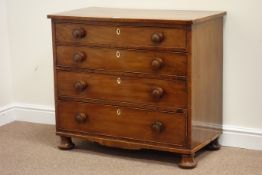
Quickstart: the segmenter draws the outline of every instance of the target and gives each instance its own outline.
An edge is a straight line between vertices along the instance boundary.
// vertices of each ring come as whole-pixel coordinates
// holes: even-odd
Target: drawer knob
[[[158,121],[154,122],[151,126],[152,130],[158,133],[161,133],[164,129],[164,124],[162,122]]]
[[[86,32],[85,29],[81,28],[77,29],[74,29],[72,32],[73,37],[76,39],[81,39],[85,37],[86,36]]]
[[[151,37],[151,41],[154,43],[161,43],[164,39],[165,38],[163,33],[161,32],[157,33],[153,33]]]
[[[85,122],[87,118],[86,114],[82,113],[78,113],[75,117],[75,120],[79,123],[84,123]]]
[[[154,89],[153,88],[152,94],[155,99],[159,99],[163,96],[164,92],[164,90],[162,88],[158,87]]]
[[[84,81],[77,81],[74,85],[75,89],[78,91],[82,91],[86,89],[87,85]]]
[[[153,70],[157,70],[161,69],[162,66],[163,68],[164,63],[162,59],[160,58],[156,58],[152,61],[151,65]]]
[[[83,62],[85,60],[86,56],[84,52],[76,52],[78,53],[74,53],[73,56],[73,61],[77,63]]]

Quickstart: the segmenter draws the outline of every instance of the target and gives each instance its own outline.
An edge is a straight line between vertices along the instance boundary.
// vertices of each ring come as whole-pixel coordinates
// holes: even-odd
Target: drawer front
[[[57,65],[62,66],[80,68],[85,68],[107,70],[113,71],[128,72],[144,73],[157,74],[166,74],[171,75],[186,76],[186,62],[187,58],[185,54],[172,53],[164,52],[125,50],[113,49],[105,48],[83,47],[57,46]]]
[[[90,73],[82,73],[62,71],[57,71],[58,96],[66,96],[70,97],[96,99],[111,100],[116,101],[154,105],[166,107],[173,107],[186,108],[187,100],[186,85],[186,81],[171,81],[152,79],[129,77],[124,76],[120,77],[111,75],[100,74]]]
[[[93,25],[77,24],[59,23],[55,25],[56,33],[56,42],[65,42],[87,44],[91,44],[108,45],[116,47],[131,47],[135,48],[140,47],[159,47],[169,49],[186,49],[186,30],[182,28],[166,28],[144,27],[138,27],[116,26],[97,26]]]
[[[162,113],[158,112],[127,108],[115,106],[94,104],[89,103],[71,102],[61,102],[63,101],[57,103],[57,127],[64,130],[80,132],[86,132],[92,134],[104,135],[109,136],[134,139],[144,141],[148,141],[159,142],[178,145],[182,146],[185,142],[186,132],[186,115],[183,113],[179,114],[171,113]]]

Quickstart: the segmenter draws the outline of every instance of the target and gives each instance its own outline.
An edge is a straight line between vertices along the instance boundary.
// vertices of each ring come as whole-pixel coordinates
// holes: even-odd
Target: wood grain
[[[157,47],[165,49],[176,50],[185,50],[186,46],[186,32],[184,29],[176,28],[142,27],[122,26],[98,26],[83,24],[58,23],[56,26],[56,43],[75,43],[86,44],[105,45],[103,46],[111,45],[115,47],[125,47],[138,48],[142,47],[153,48]],[[150,40],[153,34],[160,33],[158,32],[162,32],[164,36],[163,42],[154,42]],[[72,33],[75,29],[80,29],[84,30],[86,34],[83,38],[78,38],[76,39]],[[119,36],[117,33],[118,29],[120,31]],[[130,37],[131,34],[134,37]]]
[[[192,27],[192,52],[191,65],[192,73],[188,80],[192,82],[192,94],[191,98],[192,100],[191,104],[192,114],[192,147],[196,147],[197,145],[201,144],[206,140],[210,140],[222,131],[221,127],[222,125],[222,83],[223,73],[222,69],[223,63],[223,18],[216,18],[218,19],[201,24],[196,25]]]
[[[140,110],[116,106],[93,104],[89,103],[71,102],[60,101],[58,104],[58,120],[57,127],[64,130],[90,133],[98,135],[102,135],[118,137],[123,138],[132,138],[138,140],[153,142],[159,142],[169,144],[180,145],[180,146],[184,145],[186,135],[185,134],[185,129],[186,121],[185,114],[172,114],[155,112],[144,110]],[[163,122],[163,130],[160,132],[155,131],[152,127],[155,122]],[[81,123],[77,122],[75,118],[79,113],[84,113],[87,117],[86,121]]]
[[[100,99],[110,101],[117,101],[130,102],[138,104],[149,104],[157,106],[162,106],[176,108],[185,108],[187,104],[187,100],[186,85],[185,81],[175,81],[155,80],[143,78],[123,77],[90,73],[71,72],[63,71],[57,71],[58,92],[58,96],[63,96],[83,98],[96,99]],[[75,84],[79,81],[85,82],[87,84],[87,88],[82,91],[75,90]],[[152,95],[153,91],[158,88],[162,88],[164,92],[161,98],[156,98]]]
[[[227,13],[224,11],[203,11],[175,10],[171,10],[141,9],[130,9],[110,8],[92,7],[84,8],[65,12],[49,15],[47,17],[54,19],[61,19],[80,20],[97,21],[101,21],[105,22],[107,21],[111,21],[115,23],[124,22],[141,22],[145,24],[149,22],[154,24],[155,22],[160,23],[190,24],[194,24],[206,21],[215,18],[220,17],[225,15]]]
[[[223,33],[223,17],[226,12],[188,11],[160,10],[142,10],[99,8],[88,8],[48,16],[52,19],[55,89],[57,134],[62,138],[60,148],[70,149],[74,147],[70,137],[83,138],[103,145],[131,149],[153,149],[183,154],[179,166],[185,168],[194,168],[197,163],[194,158],[195,153],[207,145],[213,149],[219,149],[218,138],[221,133],[222,115]]]
[[[96,69],[110,71],[124,72],[145,73],[149,73],[158,76],[159,74],[166,75],[170,75],[185,76],[187,68],[187,55],[179,53],[159,52],[154,51],[130,50],[104,48],[96,47],[83,47],[61,46],[57,46],[57,65],[63,67],[85,68],[90,69]],[[75,61],[74,56],[76,54],[84,54],[85,58],[81,61]],[[154,61],[156,65],[158,59],[162,59],[162,66],[159,66],[159,68],[154,68]]]

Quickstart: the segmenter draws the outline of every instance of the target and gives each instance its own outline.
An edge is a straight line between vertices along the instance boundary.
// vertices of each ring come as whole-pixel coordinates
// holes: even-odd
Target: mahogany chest
[[[54,67],[56,118],[56,132],[61,138],[60,149],[72,149],[74,145],[70,137],[77,137],[109,146],[131,149],[151,149],[167,151],[181,154],[181,161],[179,166],[183,168],[192,168],[197,165],[193,155],[204,146],[214,150],[219,149],[218,138],[221,133],[222,115],[222,73],[223,41],[223,17],[226,12],[194,11],[157,10],[143,10],[100,8],[92,7],[47,16],[52,19]]]

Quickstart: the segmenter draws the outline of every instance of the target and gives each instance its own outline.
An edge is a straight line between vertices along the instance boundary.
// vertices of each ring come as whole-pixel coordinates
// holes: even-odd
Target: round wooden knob
[[[77,63],[83,62],[85,60],[86,56],[84,52],[76,52],[78,53],[74,53],[73,56],[73,61]]]
[[[152,94],[155,99],[159,99],[163,96],[164,92],[164,90],[162,88],[158,87],[154,89],[153,88]]]
[[[81,81],[77,81],[74,85],[75,89],[78,91],[82,91],[86,89],[87,85],[85,82]]]
[[[164,124],[162,122],[158,121],[154,122],[151,126],[152,130],[158,132],[159,133],[163,131],[164,129]]]
[[[86,35],[86,31],[82,28],[78,28],[80,29],[74,29],[72,32],[73,37],[76,39],[80,39],[85,37]]]
[[[151,65],[153,70],[157,70],[161,69],[161,68],[164,64],[163,60],[160,58],[156,58],[152,61]]]
[[[157,33],[153,33],[151,37],[151,41],[154,43],[161,43],[164,39],[164,34],[161,32]]]
[[[82,113],[78,113],[77,115],[76,113],[75,120],[79,123],[84,123],[85,122],[87,118],[86,114]]]

